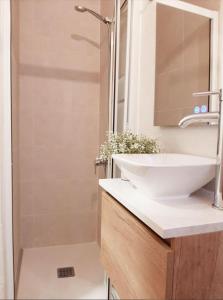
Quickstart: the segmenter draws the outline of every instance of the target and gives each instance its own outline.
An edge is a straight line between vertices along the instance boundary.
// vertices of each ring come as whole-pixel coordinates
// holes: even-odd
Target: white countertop
[[[223,231],[223,212],[212,207],[214,194],[203,190],[202,190],[185,199],[163,200],[158,200],[160,201],[150,199],[145,195],[139,192],[136,188],[132,186],[130,182],[124,181],[120,179],[99,179],[99,185],[119,202],[144,223],[160,236],[163,238],[169,238],[221,231]]]

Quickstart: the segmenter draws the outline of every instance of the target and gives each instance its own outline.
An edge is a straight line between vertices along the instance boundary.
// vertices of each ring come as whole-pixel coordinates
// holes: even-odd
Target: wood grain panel
[[[215,233],[199,235],[174,239],[171,242],[174,253],[174,267],[173,300],[186,300],[190,299],[197,300],[210,300],[223,299],[223,232]]]
[[[113,284],[117,290],[122,299],[150,299],[155,300],[170,299],[172,294],[172,277],[173,255],[169,246],[161,239],[143,224],[139,220],[107,194],[103,192],[102,201],[102,217],[101,240],[101,259],[105,269],[109,275]]]

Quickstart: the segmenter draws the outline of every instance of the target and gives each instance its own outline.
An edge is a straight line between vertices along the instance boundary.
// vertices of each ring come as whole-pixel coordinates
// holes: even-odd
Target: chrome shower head
[[[88,10],[84,7],[79,5],[76,5],[75,8],[76,11],[81,12],[85,12]]]
[[[99,14],[94,11],[83,6],[77,5],[75,7],[76,12],[77,11],[83,13],[83,12],[87,12],[91,14],[95,17],[101,21],[106,24],[110,24],[113,22],[107,17],[105,17]]]

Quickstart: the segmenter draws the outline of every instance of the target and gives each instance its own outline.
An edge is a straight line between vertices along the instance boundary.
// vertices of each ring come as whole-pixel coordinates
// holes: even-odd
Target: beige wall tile
[[[24,202],[26,202],[25,207],[23,210],[23,217],[30,215],[36,215],[66,213],[82,213],[92,211],[96,212],[97,192],[97,181],[77,180],[68,180],[64,179],[58,180],[53,181],[48,179],[49,180],[42,180],[36,181],[32,183],[23,183],[23,189],[26,194]],[[88,188],[85,187],[87,183]],[[30,185],[32,187],[30,190]]]
[[[99,84],[100,64],[100,23],[94,18],[88,14],[81,14],[74,11],[74,0],[54,0],[52,6],[52,0],[19,0],[20,8],[20,37],[19,41],[20,49],[20,105],[19,109],[20,123],[19,142],[20,182],[22,247],[46,246],[95,240],[97,207],[95,203],[97,196],[97,183],[93,163],[98,151],[99,135],[99,104],[100,88]],[[78,4],[86,6],[100,12],[100,0],[80,0]]]
[[[78,243],[94,241],[96,237],[96,233],[95,229],[96,225],[96,212],[90,213],[70,213],[48,214],[33,216],[27,216],[22,218],[23,230],[22,241],[25,248],[34,247],[40,247],[48,245],[46,244],[55,245],[61,245]]]

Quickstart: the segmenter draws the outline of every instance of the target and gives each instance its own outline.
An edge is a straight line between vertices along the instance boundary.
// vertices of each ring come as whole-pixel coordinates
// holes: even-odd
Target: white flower
[[[105,161],[109,160],[111,158],[112,154],[125,153],[155,153],[159,152],[159,147],[156,140],[143,136],[141,136],[134,134],[129,131],[122,133],[113,133],[109,132],[107,135],[107,141],[103,144],[101,145],[100,149],[99,158]]]

